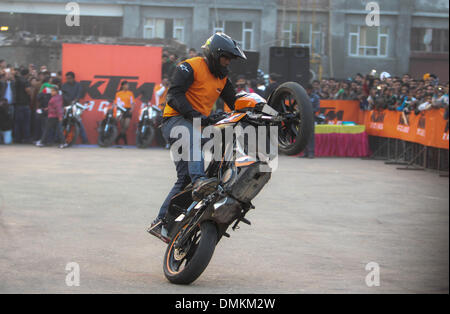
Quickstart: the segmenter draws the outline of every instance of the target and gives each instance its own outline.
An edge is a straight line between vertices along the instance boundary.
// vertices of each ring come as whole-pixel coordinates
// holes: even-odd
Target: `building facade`
[[[68,27],[65,22],[70,9],[66,10],[67,1],[55,0],[30,0],[10,1],[0,0],[0,24],[9,26],[8,31],[26,30],[32,33],[52,34],[56,36],[78,34],[89,36],[140,38],[174,38],[183,43],[198,50],[208,37],[216,31],[224,31],[237,40],[244,50],[260,52],[260,69],[269,72],[269,48],[273,46],[308,47],[311,53],[311,67],[314,77],[328,77],[345,78],[375,69],[379,72],[387,71],[394,75],[400,75],[409,72],[416,76],[429,72],[437,73],[442,79],[448,80],[448,38],[449,4],[448,0],[382,0],[376,1],[377,7],[373,6],[374,1],[364,0],[160,0],[79,0],[80,27]],[[379,13],[379,24],[372,26],[371,22],[377,22],[376,13]]]

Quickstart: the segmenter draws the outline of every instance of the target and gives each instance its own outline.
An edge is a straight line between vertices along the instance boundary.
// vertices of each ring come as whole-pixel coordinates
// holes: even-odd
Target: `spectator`
[[[31,86],[29,82],[26,77],[29,73],[28,69],[21,69],[20,75],[16,76],[16,98],[14,112],[14,141],[17,143],[31,143],[30,124],[31,126],[31,111],[30,107],[31,103],[31,95],[32,91]]]
[[[236,93],[242,92],[253,93],[254,93],[254,90],[250,87],[248,85],[245,76],[241,75],[240,74],[237,78],[236,83]]]
[[[163,77],[166,76],[170,79],[171,79],[173,73],[176,67],[175,63],[169,59],[169,55],[167,53],[163,53],[162,62],[162,75]]]
[[[75,73],[70,71],[66,73],[65,77],[67,82],[63,84],[61,88],[64,102],[64,106],[68,106],[72,104],[72,102],[81,100],[82,94],[82,87],[80,83],[75,80]],[[80,119],[80,134],[83,144],[89,144],[88,140],[84,126]]]
[[[10,105],[6,99],[4,98],[0,98],[0,141],[1,139],[4,144],[11,144],[12,142],[12,136],[13,120],[9,110]]]
[[[43,135],[40,141],[35,146],[42,147],[48,145],[48,137],[50,130],[54,131],[58,139],[60,148],[65,148],[69,146],[65,141],[61,126],[63,117],[63,99],[62,95],[60,95],[58,87],[54,84],[51,88],[51,98],[46,109],[48,116],[47,122],[45,128]]]
[[[189,58],[193,58],[197,56],[197,52],[195,48],[190,48],[188,54]]]
[[[161,83],[157,86],[156,85],[154,90],[155,98],[155,103],[162,111],[164,107],[166,102],[166,98],[170,83],[168,77],[164,76]]]
[[[432,108],[432,100],[433,94],[429,93],[428,92],[425,96],[424,101],[418,106],[418,110],[420,111],[424,111],[428,110]]]
[[[320,99],[318,95],[314,92],[313,84],[309,84],[306,86],[306,90],[310,99],[312,106],[314,115],[318,113],[320,109]],[[314,158],[315,152],[315,138],[314,127],[310,138],[308,142],[308,144],[304,152],[304,157],[306,158],[310,158],[310,159]]]
[[[278,81],[279,79],[279,75],[275,73],[271,73],[269,76],[269,84],[266,89],[265,92],[265,99],[269,99],[268,98],[276,88],[280,85]]]

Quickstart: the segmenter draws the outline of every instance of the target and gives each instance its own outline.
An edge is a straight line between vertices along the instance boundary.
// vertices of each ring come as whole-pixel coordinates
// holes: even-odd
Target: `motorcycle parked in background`
[[[65,139],[65,143],[69,146],[75,144],[78,138],[80,132],[81,116],[84,110],[86,110],[87,106],[82,104],[78,100],[74,100],[71,105],[64,107],[64,115],[62,124],[63,134]]]
[[[111,106],[109,105],[104,107],[105,118],[100,122],[97,130],[98,132],[98,145],[101,147],[107,147],[112,146],[118,135],[119,123],[122,117],[126,110],[123,106],[112,103],[114,104]]]
[[[163,113],[161,109],[157,105],[153,105],[148,101],[142,109],[139,117],[139,121],[136,132],[136,146],[139,148],[145,148],[150,147],[158,132],[160,134],[160,128],[162,121],[162,117]]]

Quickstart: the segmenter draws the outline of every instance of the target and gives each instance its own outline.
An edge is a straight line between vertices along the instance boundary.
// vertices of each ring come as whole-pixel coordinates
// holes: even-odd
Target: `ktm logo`
[[[142,85],[138,86],[139,77],[131,76],[120,76],[98,75],[94,75],[94,81],[84,80],[80,82],[84,91],[83,98],[87,94],[93,99],[114,99],[116,93],[119,89],[120,83],[124,80],[128,81],[129,88],[133,93],[135,98],[141,96],[146,99],[152,99],[153,91],[155,83],[147,82],[143,83]],[[98,89],[103,87],[106,82],[106,85],[102,94]]]
[[[330,121],[339,120],[337,121],[342,121],[344,116],[344,111],[342,110],[335,112],[336,108],[334,107],[320,107],[319,112],[320,114],[324,114],[325,115],[327,120]]]

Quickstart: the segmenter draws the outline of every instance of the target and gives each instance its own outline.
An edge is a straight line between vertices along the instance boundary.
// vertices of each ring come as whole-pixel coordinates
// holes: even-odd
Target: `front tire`
[[[280,127],[278,136],[280,152],[290,156],[299,154],[305,149],[314,131],[314,116],[312,107],[309,96],[303,87],[297,83],[293,82],[286,82],[278,87],[269,100],[269,105],[279,112],[282,113],[297,113],[299,120],[286,123]]]
[[[99,132],[98,139],[98,145],[101,147],[109,147],[113,145],[113,143],[116,139],[118,134],[118,130],[116,125],[110,125],[111,129],[105,137],[104,132],[104,131]]]
[[[171,283],[187,285],[191,283],[197,279],[207,267],[213,255],[218,238],[217,237],[217,229],[214,223],[210,221],[205,221],[191,233],[191,237],[188,242],[191,241],[190,249],[186,252],[183,252],[174,248],[175,242],[184,229],[183,227],[172,240],[168,246],[165,254],[163,267],[165,276]]]
[[[73,146],[71,145],[76,144],[79,134],[79,127],[77,123],[74,123],[70,125],[70,127],[69,132],[66,127],[64,129],[63,134],[64,132],[65,141],[69,146]]]
[[[143,134],[140,132],[137,133],[136,140],[136,146],[139,148],[146,148],[150,147],[155,137],[155,130],[153,126],[149,125],[145,134]]]

